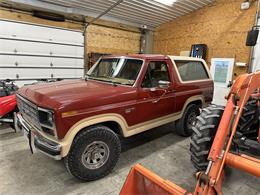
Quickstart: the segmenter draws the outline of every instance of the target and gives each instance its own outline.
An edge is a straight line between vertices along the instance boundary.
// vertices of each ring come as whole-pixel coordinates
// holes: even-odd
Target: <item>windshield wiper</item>
[[[94,80],[102,80],[97,78],[109,78],[107,76],[94,76],[92,74],[86,74],[86,77],[85,78],[86,80],[88,80],[88,78],[94,79]],[[103,81],[103,80],[102,81]]]
[[[91,74],[86,74],[85,77],[86,82],[91,76]]]
[[[116,81],[110,80],[104,80],[101,79],[102,81],[106,81],[110,83],[112,83],[113,86],[118,86],[119,84],[123,84],[121,83]],[[109,77],[104,77],[107,78]]]
[[[110,82],[114,85],[112,86],[117,86],[123,83],[112,81]]]
[[[109,76],[105,76],[101,75],[103,76],[97,76],[97,78],[106,78],[110,79],[110,77]]]
[[[107,82],[111,83],[112,81],[111,80],[103,79],[104,78],[109,78],[104,76],[94,77],[90,75],[91,76],[86,75],[88,76],[87,79],[89,78],[94,80]]]
[[[90,75],[92,74],[86,74],[85,80],[88,80],[89,78],[94,80],[108,82],[113,84],[113,86],[118,86],[119,84],[123,84],[122,83],[110,80],[106,80],[111,78],[107,76],[102,76],[94,77]],[[104,78],[106,79],[101,79]]]
[[[122,83],[111,80],[95,79],[98,80],[106,82],[112,83],[113,86],[117,86]],[[107,78],[109,77],[105,77],[103,78]]]

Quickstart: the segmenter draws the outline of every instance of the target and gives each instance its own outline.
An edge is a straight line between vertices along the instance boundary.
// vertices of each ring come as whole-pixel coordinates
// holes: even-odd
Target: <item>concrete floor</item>
[[[31,155],[26,141],[20,132],[15,134],[10,128],[0,129],[0,194],[59,194],[86,194],[90,195],[94,194],[107,195],[118,194],[132,165],[139,162],[162,177],[171,181],[189,190],[193,189],[195,185],[195,179],[193,174],[194,170],[189,159],[189,139],[185,139],[170,132],[174,125],[170,124],[150,131],[123,141],[123,151],[120,159],[114,171],[108,176],[98,181],[87,183],[82,183],[67,173],[62,161],[56,161],[49,158],[44,155],[39,153]],[[227,176],[225,178],[225,182],[223,190],[224,194],[228,194],[251,195],[260,194],[260,179],[235,170],[229,169]]]

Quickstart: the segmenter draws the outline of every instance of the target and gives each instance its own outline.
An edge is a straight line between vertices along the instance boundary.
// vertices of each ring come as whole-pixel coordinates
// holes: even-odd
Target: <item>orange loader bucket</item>
[[[149,170],[139,164],[136,164],[130,171],[124,184],[121,190],[120,195],[159,195],[157,194],[164,195],[168,195],[177,194],[175,195],[187,194],[187,190],[186,190],[171,182],[167,180],[164,180]]]

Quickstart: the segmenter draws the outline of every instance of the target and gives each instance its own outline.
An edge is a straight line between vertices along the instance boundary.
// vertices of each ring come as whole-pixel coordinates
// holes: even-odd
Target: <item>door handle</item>
[[[157,99],[152,101],[152,103],[157,103],[170,91],[167,89],[165,89],[163,94]]]
[[[158,103],[167,93],[171,92],[175,92],[177,90],[173,89],[165,89],[163,94],[157,99],[152,101],[152,103]]]

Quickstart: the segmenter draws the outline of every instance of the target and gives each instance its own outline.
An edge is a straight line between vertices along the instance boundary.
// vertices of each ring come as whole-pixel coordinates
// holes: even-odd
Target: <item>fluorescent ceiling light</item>
[[[170,6],[174,4],[173,3],[177,1],[178,0],[154,0],[156,1],[163,4]]]

